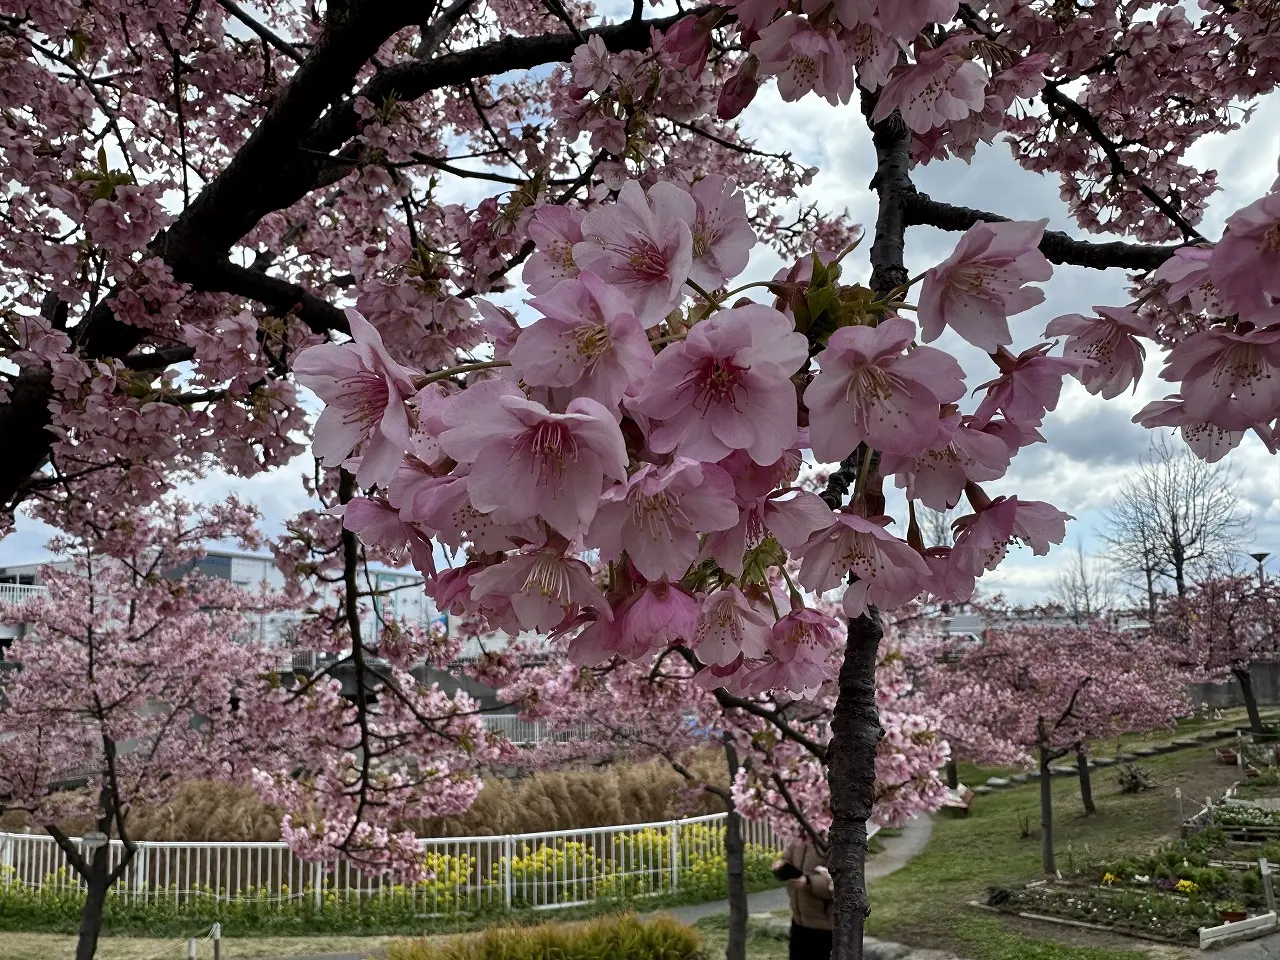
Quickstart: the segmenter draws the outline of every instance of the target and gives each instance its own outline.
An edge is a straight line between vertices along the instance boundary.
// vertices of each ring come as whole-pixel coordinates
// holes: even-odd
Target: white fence
[[[180,908],[200,901],[247,902],[321,910],[331,904],[394,897],[418,916],[432,916],[494,908],[560,909],[607,897],[631,898],[673,893],[692,886],[703,888],[724,875],[724,813],[673,821],[506,836],[428,839],[419,842],[433,879],[409,886],[397,885],[382,877],[361,872],[348,861],[319,863],[301,860],[283,843],[187,842],[141,842],[114,895],[131,902],[169,902]],[[50,836],[0,833],[0,890],[5,883],[63,891],[81,885],[62,850]],[[782,846],[766,823],[743,821],[744,837],[752,853],[770,856]],[[105,852],[112,867],[119,863],[124,845],[112,840]],[[84,852],[81,839],[72,840]]]

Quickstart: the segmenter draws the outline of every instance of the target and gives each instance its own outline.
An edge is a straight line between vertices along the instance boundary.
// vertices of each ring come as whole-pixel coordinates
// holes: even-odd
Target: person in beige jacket
[[[782,857],[773,864],[774,876],[787,882],[792,918],[789,941],[789,960],[828,960],[832,949],[832,918],[831,911],[833,892],[832,881],[826,865],[826,856],[810,840],[789,844]]]

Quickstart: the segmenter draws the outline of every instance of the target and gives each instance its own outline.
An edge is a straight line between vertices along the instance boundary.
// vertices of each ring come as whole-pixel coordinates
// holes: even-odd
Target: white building
[[[369,570],[369,585],[361,584],[363,589],[371,589],[380,594],[364,604],[368,608],[362,623],[362,636],[375,636],[378,618],[403,620],[427,629],[449,629],[448,615],[438,612],[433,601],[424,591],[422,578],[415,573],[374,567]],[[270,557],[214,549],[195,565],[203,575],[229,580],[251,591],[263,585],[270,590],[284,587],[284,579]],[[0,567],[0,603],[20,602],[43,592],[44,588],[40,581],[40,568],[47,564],[27,564]],[[301,609],[259,615],[252,620],[253,638],[270,646],[292,646],[295,627],[306,615]],[[0,641],[11,639],[21,635],[22,625],[0,625]],[[321,584],[321,596],[337,594],[333,585]]]

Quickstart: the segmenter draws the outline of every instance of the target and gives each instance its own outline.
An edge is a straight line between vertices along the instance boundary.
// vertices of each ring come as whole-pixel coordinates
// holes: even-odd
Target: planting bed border
[[[987,912],[1007,915],[1042,922],[1120,935],[1138,939],[1186,948],[1193,945],[1185,940],[1177,940],[1139,931],[1133,928],[1112,926],[1024,911],[994,907],[975,901],[969,901],[968,906]]]
[[[1199,927],[1198,949],[1202,950],[1259,938],[1277,931],[1280,927],[1280,919],[1273,910],[1247,919],[1210,927]],[[975,901],[969,901],[968,906],[985,912],[1008,915],[1034,921],[1102,932],[1158,943],[1188,948],[1197,946],[1185,940],[1178,940],[1140,931],[1133,928],[1100,924],[1032,912],[994,907]]]

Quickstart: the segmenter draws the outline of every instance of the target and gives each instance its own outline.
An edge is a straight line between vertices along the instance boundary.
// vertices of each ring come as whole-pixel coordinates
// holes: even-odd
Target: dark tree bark
[[[1051,772],[1050,768],[1051,756],[1047,749],[1042,747],[1039,754],[1041,825],[1042,868],[1046,874],[1053,874],[1056,870],[1055,856],[1054,851]]]
[[[1076,755],[1082,803],[1086,816],[1096,814],[1096,807],[1093,799],[1091,781],[1091,776],[1087,754],[1083,750],[1078,748]]]
[[[1231,671],[1240,685],[1242,696],[1248,715],[1251,730],[1255,733],[1261,733],[1263,728],[1255,693],[1253,689],[1250,667],[1246,665],[1242,668],[1235,668]]]
[[[957,765],[955,759],[950,759],[945,766],[945,770],[946,780],[948,788],[953,790],[957,789],[959,785]]]
[[[828,776],[831,794],[831,813],[829,865],[834,885],[833,918],[833,960],[861,960],[864,925],[870,909],[865,882],[865,862],[867,854],[866,824],[874,801],[876,751],[882,734],[875,702],[875,672],[883,630],[878,611],[873,606],[867,613],[849,623],[847,647],[839,678],[839,694],[832,721],[833,736],[828,751]]]
[[[102,925],[106,897],[110,884],[108,868],[109,848],[103,847],[91,852],[92,859],[88,864],[87,890],[85,904],[83,908],[76,952],[76,960],[94,960]]]
[[[745,843],[742,832],[741,818],[731,798],[725,802],[727,807],[725,843],[729,916],[728,943],[725,956],[727,960],[746,960],[747,923],[749,911],[745,878]],[[731,741],[726,737],[724,744],[725,755],[732,783],[738,771],[739,763],[736,751]]]

